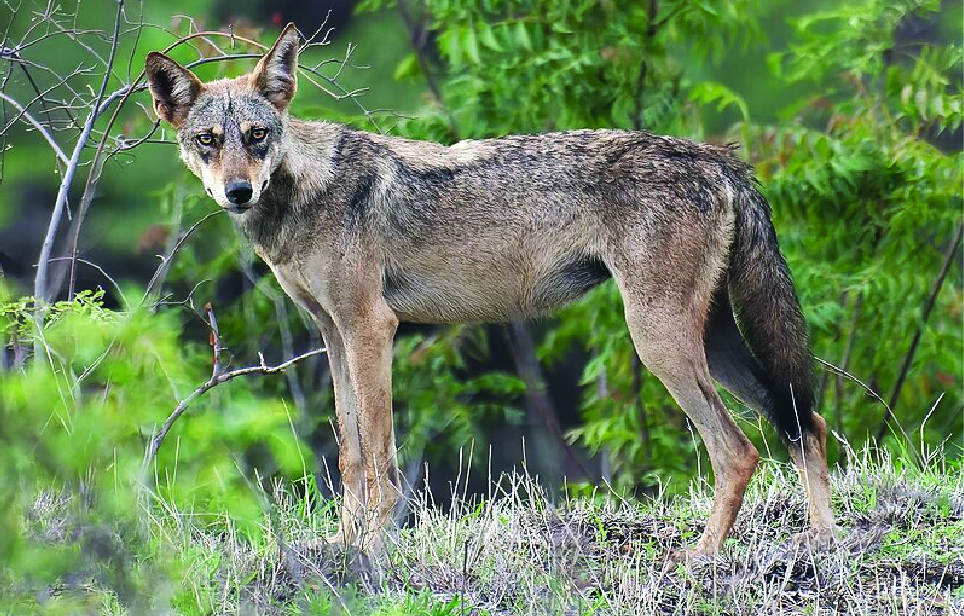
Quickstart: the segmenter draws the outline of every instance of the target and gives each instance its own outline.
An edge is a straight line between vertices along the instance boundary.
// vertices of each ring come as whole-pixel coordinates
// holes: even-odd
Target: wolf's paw
[[[291,546],[300,552],[306,553],[311,552],[326,551],[332,548],[345,547],[351,544],[347,542],[344,533],[340,530],[331,534],[314,537],[294,542]]]
[[[698,544],[692,548],[672,551],[666,556],[663,566],[663,573],[667,573],[673,571],[679,565],[684,565],[689,568],[692,564],[713,560],[718,554],[718,549],[702,546]]]
[[[806,547],[816,550],[825,550],[834,546],[838,540],[838,536],[839,532],[836,527],[831,527],[827,528],[810,528],[795,535],[792,540],[792,544],[802,547]]]

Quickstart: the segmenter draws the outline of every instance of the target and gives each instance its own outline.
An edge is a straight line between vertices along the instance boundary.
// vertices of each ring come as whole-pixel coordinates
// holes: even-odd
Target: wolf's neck
[[[338,125],[318,122],[310,123],[289,119],[286,127],[281,162],[272,174],[270,184],[263,195],[260,203],[241,219],[240,226],[242,231],[254,245],[256,250],[262,257],[276,262],[282,261],[286,246],[303,225],[296,224],[310,216],[309,209],[322,201],[332,183],[333,172],[332,153],[343,128]]]
[[[333,177],[333,155],[339,136],[345,129],[339,125],[323,122],[306,122],[290,118],[287,121],[283,159],[277,172],[287,173],[294,180],[297,196],[303,198],[301,202],[291,204],[297,207],[309,204],[319,195],[327,191]]]

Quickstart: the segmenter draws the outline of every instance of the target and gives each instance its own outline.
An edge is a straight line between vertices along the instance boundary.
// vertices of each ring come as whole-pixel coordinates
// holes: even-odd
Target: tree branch
[[[71,237],[69,241],[70,271],[68,287],[68,300],[73,298],[80,229],[93,197],[93,189],[98,179],[104,149],[109,133],[109,126],[98,143],[75,219],[71,231]],[[123,12],[124,0],[117,0],[117,9],[111,47],[106,66],[104,78],[94,106],[98,116],[101,105],[111,74],[115,60],[119,41],[120,25]]]
[[[555,441],[558,447],[575,470],[587,478],[592,475],[576,454],[566,439],[546,390],[546,386],[539,362],[536,356],[531,333],[526,323],[514,318],[508,327],[503,326],[502,330],[508,344],[517,373],[525,385],[526,406],[537,413]]]
[[[58,227],[66,205],[68,190],[80,161],[81,154],[91,133],[110,78],[110,65],[105,71],[101,87],[94,101],[81,133],[76,143],[58,192],[37,265],[37,272],[34,283],[34,299],[36,303],[35,318],[37,330],[41,329],[44,318],[43,304],[48,301],[47,275],[49,262]],[[117,33],[124,0],[117,0],[118,6],[114,40],[112,44],[112,59],[117,45]]]
[[[275,366],[268,366],[264,364],[263,359],[260,365],[243,368],[214,376],[180,402],[166,420],[159,431],[152,440],[145,454],[143,468],[144,472],[153,460],[168,433],[178,419],[195,399],[217,386],[239,377],[252,374],[271,374],[283,371],[287,368],[310,357],[327,352],[325,348],[313,350],[288,360]]]
[[[17,110],[22,118],[27,120],[47,141],[60,161],[65,164],[69,162],[66,156],[47,129],[28,112],[26,108],[22,106],[13,98],[1,91],[0,92],[0,99],[5,101]],[[16,118],[7,125],[12,125]],[[3,132],[6,133],[6,125]]]
[[[455,138],[459,140],[459,133],[454,117],[449,108],[445,105],[437,78],[424,51],[424,37],[419,37],[418,27],[406,4],[406,0],[398,0],[398,9],[409,35],[410,41],[417,60],[431,92],[438,105],[442,108],[448,120],[449,128]]]
[[[178,240],[171,250],[166,256],[162,257],[162,261],[147,285],[142,303],[146,300],[149,295],[154,291],[154,287],[166,272],[167,267],[177,252],[183,245],[189,236],[203,223],[214,216],[221,214],[223,210],[219,209],[206,215],[193,224]]]
[[[964,223],[958,227],[956,236],[950,248],[946,254],[943,266],[937,278],[925,303],[924,309],[896,382],[876,437],[878,445],[887,434],[887,426],[893,416],[892,408],[896,405],[902,388],[905,381],[923,333],[924,328],[955,257],[964,237]]]

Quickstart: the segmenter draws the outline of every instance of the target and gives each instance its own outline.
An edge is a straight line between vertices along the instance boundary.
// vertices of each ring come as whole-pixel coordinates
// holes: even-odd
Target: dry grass
[[[445,511],[425,495],[413,507],[414,523],[393,533],[386,558],[374,563],[337,546],[302,547],[334,525],[330,503],[315,507],[279,490],[270,500],[259,538],[249,541],[222,521],[216,532],[173,510],[153,507],[151,551],[168,564],[153,566],[155,574],[118,589],[117,557],[108,558],[115,574],[94,573],[85,587],[61,580],[68,594],[107,593],[90,613],[131,614],[421,614],[437,616],[471,614],[964,614],[964,485],[960,472],[941,468],[926,471],[896,470],[893,461],[871,463],[867,455],[834,477],[834,495],[841,536],[834,548],[816,553],[792,540],[803,527],[805,502],[793,469],[774,462],[764,463],[750,489],[736,527],[723,553],[714,559],[666,569],[664,555],[696,539],[709,509],[711,491],[701,484],[687,498],[663,498],[639,502],[600,497],[551,505],[531,477],[502,477],[483,500],[448,495]],[[63,501],[47,496],[32,515],[35,539],[52,543],[87,541],[63,516]],[[121,553],[117,538],[98,538],[111,555]],[[138,592],[150,595],[150,600],[136,599]]]

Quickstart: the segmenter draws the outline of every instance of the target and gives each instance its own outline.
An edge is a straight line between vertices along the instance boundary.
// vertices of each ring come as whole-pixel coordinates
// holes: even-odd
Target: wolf
[[[770,218],[770,209],[749,168],[730,148],[640,132],[585,130],[462,141],[450,146],[362,132],[336,123],[295,120],[287,111],[296,91],[300,33],[290,24],[248,75],[205,83],[164,54],[153,52],[146,59],[145,72],[157,115],[175,129],[182,159],[221,208],[227,211],[290,297],[310,314],[325,342],[333,376],[343,492],[340,539],[365,549],[376,549],[400,493],[391,401],[392,342],[398,322],[435,323],[494,322],[547,315],[611,278],[623,299],[625,320],[640,360],[658,377],[696,427],[708,451],[715,477],[715,499],[703,533],[686,557],[717,553],[732,527],[760,455],[725,408],[713,379],[770,421],[788,446],[808,498],[809,538],[825,544],[834,534],[825,448],[825,422],[814,410],[812,367],[805,321]]]

